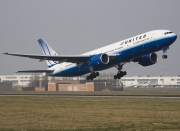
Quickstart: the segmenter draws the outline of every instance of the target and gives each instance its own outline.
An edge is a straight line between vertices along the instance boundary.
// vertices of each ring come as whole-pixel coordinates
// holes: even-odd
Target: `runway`
[[[94,95],[84,94],[86,95],[80,94],[0,94],[1,98],[3,96],[25,96],[29,97],[30,95],[30,97],[39,96],[47,96],[54,97],[52,96],[57,97],[111,97],[116,98],[114,97],[125,98],[180,98],[180,95],[98,95],[92,94]]]

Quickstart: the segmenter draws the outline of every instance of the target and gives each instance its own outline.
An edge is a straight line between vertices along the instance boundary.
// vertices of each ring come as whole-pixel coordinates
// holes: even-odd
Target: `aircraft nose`
[[[171,38],[173,39],[174,42],[177,38],[177,35],[175,33],[174,36],[173,34]]]

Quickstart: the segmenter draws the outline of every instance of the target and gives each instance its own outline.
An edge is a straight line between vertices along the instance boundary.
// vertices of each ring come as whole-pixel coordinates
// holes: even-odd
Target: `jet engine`
[[[89,61],[89,65],[95,67],[93,66],[98,66],[108,64],[109,62],[109,56],[106,54],[97,54],[99,55],[95,55],[91,57]]]
[[[152,54],[148,54],[140,57],[132,61],[137,62],[139,62],[137,63],[143,66],[149,66],[154,64],[158,61],[158,57],[156,53],[150,53]]]

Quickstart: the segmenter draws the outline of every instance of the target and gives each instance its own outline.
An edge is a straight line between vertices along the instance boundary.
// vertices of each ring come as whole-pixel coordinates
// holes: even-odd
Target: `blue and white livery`
[[[41,61],[46,61],[49,68],[46,70],[37,70],[17,71],[20,72],[28,72],[32,73],[37,72],[44,72],[50,76],[58,76],[65,77],[78,76],[90,73],[87,77],[87,80],[92,80],[98,76],[99,76],[99,71],[114,67],[118,68],[118,74],[114,75],[114,79],[119,79],[125,75],[126,75],[126,71],[122,71],[123,65],[127,63],[132,61],[144,66],[149,66],[155,64],[158,60],[157,54],[155,52],[162,50],[163,52],[162,58],[166,60],[167,56],[166,53],[172,43],[174,43],[177,38],[177,35],[169,30],[154,30],[135,36],[107,46],[79,55],[71,55],[67,56],[58,55],[43,39],[39,39],[38,42],[42,50],[43,55],[18,54],[16,53],[5,53],[3,54],[23,57],[27,57],[35,59],[39,59]]]
[[[45,55],[53,55],[57,56],[58,54],[46,43],[43,39],[39,39],[38,42],[42,50],[42,53]],[[47,60],[46,61],[49,68],[57,64],[58,62]]]

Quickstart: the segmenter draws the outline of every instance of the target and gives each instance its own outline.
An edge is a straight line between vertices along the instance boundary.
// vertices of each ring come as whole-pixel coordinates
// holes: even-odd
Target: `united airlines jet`
[[[174,43],[177,38],[177,35],[169,30],[154,30],[126,39],[116,43],[111,44],[95,50],[79,55],[66,55],[68,56],[58,55],[43,39],[39,39],[38,42],[42,50],[43,55],[22,54],[12,53],[3,53],[3,54],[30,58],[35,59],[39,59],[39,61],[46,61],[48,66],[48,70],[35,70],[17,71],[21,73],[27,72],[32,73],[45,73],[49,76],[54,76],[67,77],[85,75],[83,74],[91,73],[87,76],[87,80],[92,80],[100,75],[98,71],[101,71],[109,68],[116,67],[118,71],[118,74],[114,75],[114,79],[119,79],[128,73],[126,71],[122,71],[123,65],[127,63],[132,61],[137,63],[143,66],[149,66],[155,64],[158,60],[157,54],[155,52],[162,50],[163,52],[162,58],[166,60],[167,56],[166,53],[172,43]]]

